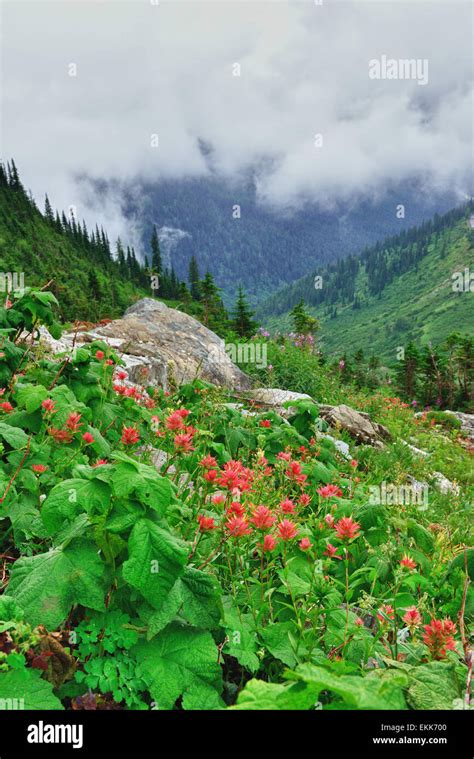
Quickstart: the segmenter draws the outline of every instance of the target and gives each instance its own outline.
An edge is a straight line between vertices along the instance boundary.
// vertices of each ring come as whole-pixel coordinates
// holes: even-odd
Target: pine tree
[[[304,301],[302,298],[295,306],[289,314],[292,318],[295,331],[299,334],[307,335],[316,333],[319,328],[319,323],[317,319],[309,315],[306,310]]]
[[[201,296],[200,282],[200,278],[198,264],[194,255],[190,258],[188,280],[189,282],[191,295],[194,300],[200,300]]]
[[[253,313],[250,309],[246,300],[242,287],[239,285],[238,295],[235,308],[233,313],[232,326],[239,336],[244,337],[250,337],[254,334],[258,326],[256,322],[252,320]]]
[[[54,226],[55,220],[54,213],[47,194],[45,196],[45,203],[44,218],[53,226]]]
[[[156,225],[154,225],[151,240],[151,258],[152,268],[155,274],[161,275],[162,271],[162,261],[158,235],[157,232]]]

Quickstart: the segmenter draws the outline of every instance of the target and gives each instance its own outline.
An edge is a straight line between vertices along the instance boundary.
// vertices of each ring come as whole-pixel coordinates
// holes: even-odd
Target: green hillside
[[[132,302],[146,293],[147,277],[144,270],[139,266],[132,250],[128,250],[121,264],[112,259],[109,241],[103,230],[88,231],[85,226],[63,215],[54,214],[47,200],[44,216],[23,188],[14,163],[6,170],[0,166],[0,272],[24,274],[24,287],[43,286],[50,282],[48,289],[55,294],[61,305],[61,315],[63,319],[85,319],[94,320],[119,316]]]
[[[470,226],[469,209],[464,208],[457,212],[451,212],[447,225],[445,216],[433,224],[427,225],[425,232],[414,231],[411,236],[405,234],[363,253],[358,259],[352,258],[322,273],[322,289],[314,294],[321,302],[309,309],[321,322],[320,340],[324,351],[329,354],[360,349],[388,360],[396,358],[396,349],[412,340],[418,344],[439,343],[456,330],[470,335],[474,334],[473,299],[469,286],[469,273],[465,276],[458,291],[453,290],[453,274],[474,271],[473,231]],[[299,297],[306,297],[309,304],[314,297],[308,286],[314,289],[314,277],[294,284],[291,291],[286,290],[265,305],[261,316],[270,329],[286,329],[291,324],[288,315],[275,313],[277,303],[289,298],[288,307]]]

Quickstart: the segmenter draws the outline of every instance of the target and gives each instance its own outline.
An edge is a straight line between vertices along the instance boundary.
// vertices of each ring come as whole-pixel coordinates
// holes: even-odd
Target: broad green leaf
[[[266,648],[273,656],[292,668],[298,663],[293,645],[291,640],[298,640],[301,636],[297,629],[296,625],[291,621],[279,622],[269,625],[261,630],[260,635]]]
[[[105,590],[103,578],[104,566],[94,545],[87,542],[78,541],[70,544],[65,549],[57,548],[42,554],[18,559],[13,566],[8,588],[9,595],[23,608],[25,620],[34,626],[42,623],[49,629],[54,629],[64,621],[73,605],[80,604],[98,611],[103,610]]]
[[[177,700],[181,695],[183,708],[193,710],[221,708],[220,694],[222,687],[221,669],[217,662],[217,647],[210,633],[176,623],[172,623],[163,630],[151,641],[139,643],[130,650],[138,661],[138,674],[147,683],[151,695],[159,709],[172,709]]]
[[[310,684],[302,683],[283,684],[269,683],[261,680],[251,679],[239,695],[236,705],[229,707],[233,710],[307,710],[316,706],[318,701],[319,689]]]
[[[413,709],[424,710],[449,710],[453,708],[453,701],[460,697],[461,693],[457,679],[454,664],[438,661],[411,668],[409,673],[410,683],[408,690],[408,700]]]
[[[51,536],[64,525],[65,520],[72,521],[80,512],[85,511],[90,515],[98,515],[106,513],[110,503],[111,492],[109,486],[98,479],[86,479],[72,478],[61,482],[52,489],[43,504],[41,511],[43,522]]]
[[[187,546],[168,530],[147,519],[141,519],[135,525],[130,535],[128,544],[129,558],[123,565],[123,576],[126,582],[138,590],[149,603],[156,609],[160,608],[178,577],[182,574],[188,553]]]
[[[0,672],[0,709],[20,708],[27,710],[63,710],[63,706],[53,693],[53,687],[51,683],[42,679],[40,670],[23,668]],[[19,701],[22,706],[17,706]]]
[[[253,618],[250,614],[245,614],[238,611],[232,604],[231,599],[225,599],[224,604],[224,614],[226,634],[228,638],[228,641],[223,649],[225,653],[236,658],[240,664],[248,669],[252,672],[256,672],[259,669],[260,661],[256,653],[258,648],[258,644],[257,635]]]
[[[11,447],[17,450],[26,447],[28,440],[28,435],[21,429],[17,427],[13,427],[0,421],[0,437],[4,439]]]
[[[17,384],[15,390],[15,399],[19,407],[25,409],[29,413],[33,412],[41,406],[42,401],[46,399],[48,392],[46,388],[42,385],[24,384]]]

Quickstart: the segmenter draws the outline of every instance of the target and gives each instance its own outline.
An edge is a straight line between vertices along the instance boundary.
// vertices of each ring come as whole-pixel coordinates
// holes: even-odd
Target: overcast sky
[[[312,0],[287,2],[172,1],[64,0],[54,2],[3,0],[2,50],[2,158],[14,157],[25,183],[42,205],[45,190],[55,207],[77,206],[79,216],[106,224],[112,237],[123,230],[118,193],[94,195],[86,178],[105,179],[136,186],[139,180],[204,175],[212,170],[233,176],[253,165],[257,169],[259,197],[266,203],[292,205],[308,198],[323,204],[381,193],[388,182],[421,176],[428,189],[454,189],[461,196],[469,190],[472,154],[472,57],[470,4],[453,0],[343,2],[324,0],[320,7]],[[415,80],[369,79],[369,60],[382,57],[428,59],[428,84],[422,85]],[[210,147],[210,157],[203,157],[200,140]],[[314,136],[323,134],[323,146],[315,147]],[[233,76],[235,62],[240,64],[240,76]],[[152,147],[153,134],[158,134],[159,147]],[[77,66],[77,76],[70,76],[72,63]]]

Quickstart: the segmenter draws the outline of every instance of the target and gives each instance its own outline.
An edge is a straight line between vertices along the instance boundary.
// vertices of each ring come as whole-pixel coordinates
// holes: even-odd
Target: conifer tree
[[[191,295],[194,300],[199,300],[201,296],[200,283],[200,278],[198,264],[194,255],[190,258],[188,280],[189,282]]]
[[[242,287],[239,285],[238,295],[235,308],[233,313],[232,326],[239,336],[244,337],[251,337],[255,332],[257,328],[257,323],[252,319],[253,313],[250,309],[246,300]]]
[[[151,240],[151,260],[152,268],[155,273],[159,275],[162,273],[162,261],[158,235],[157,232],[156,225],[154,225]]]

